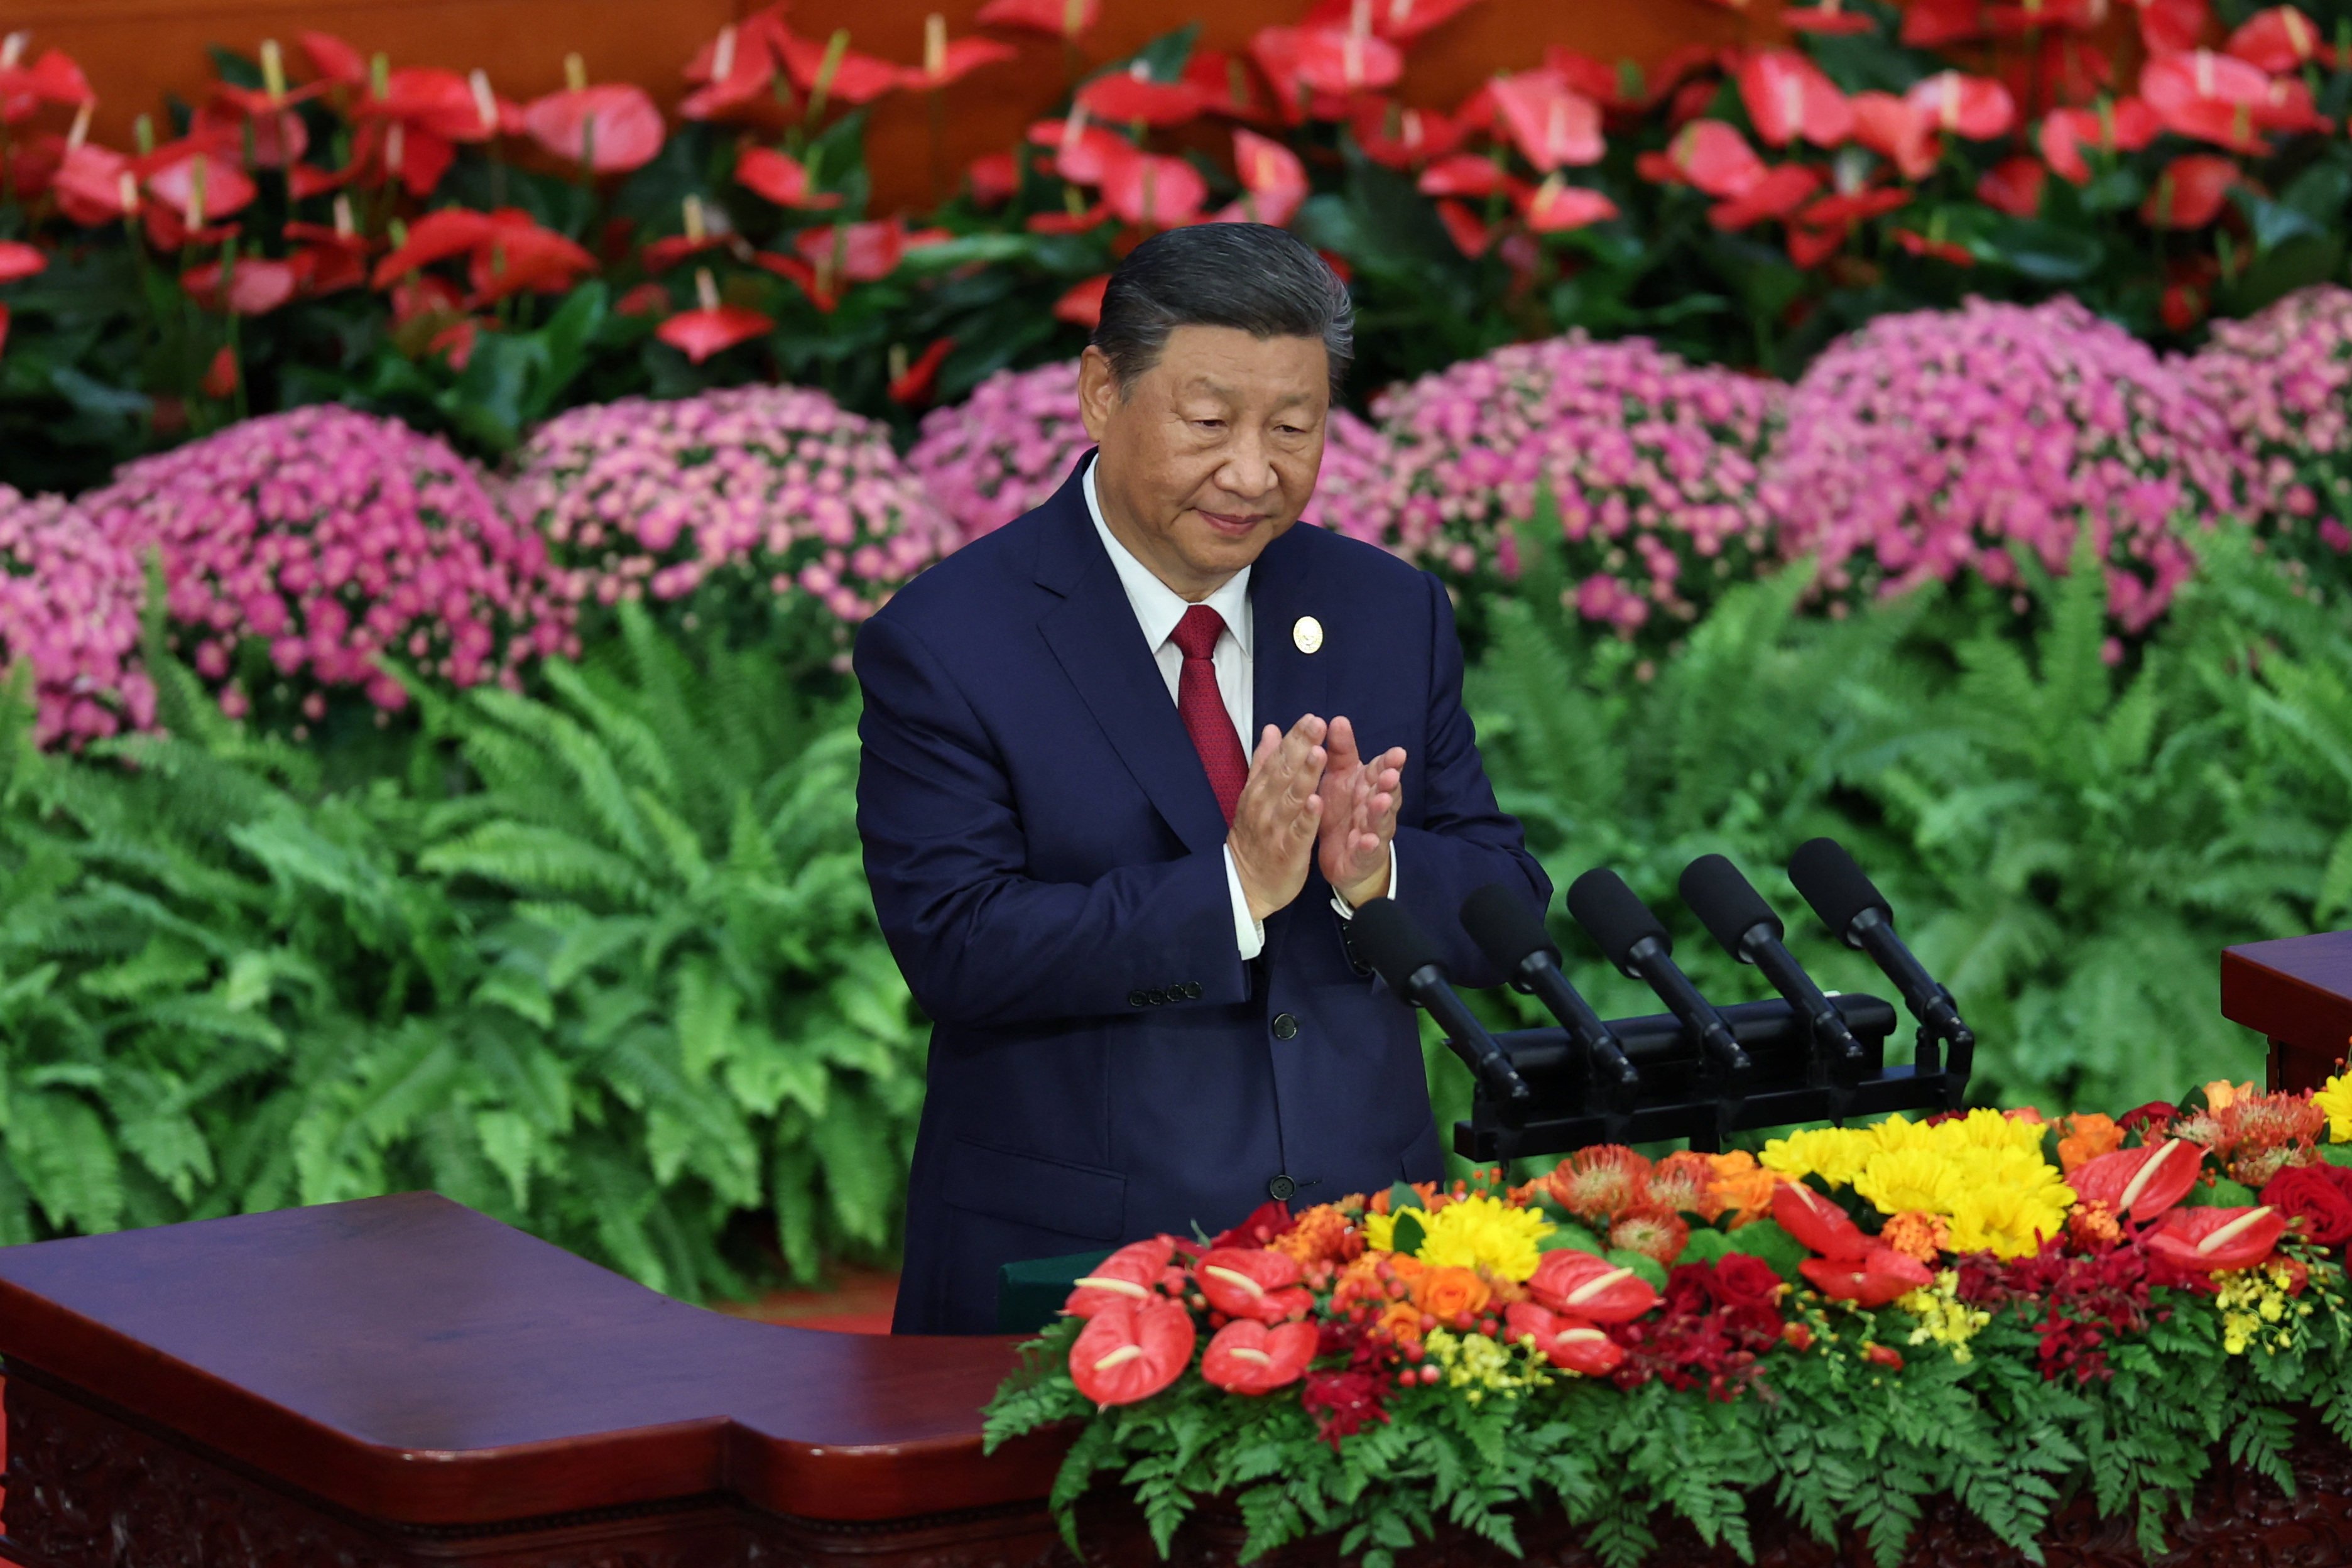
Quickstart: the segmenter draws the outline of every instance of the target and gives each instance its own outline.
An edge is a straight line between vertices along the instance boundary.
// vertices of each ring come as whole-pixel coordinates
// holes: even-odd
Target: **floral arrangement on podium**
[[[2288,1453],[2306,1416],[2352,1442],[2352,1325],[2344,1247],[2352,1237],[2352,1074],[2311,1093],[2263,1093],[2222,1082],[2116,1117],[1987,1110],[1788,1133],[1752,1153],[1643,1155],[1622,1145],[1588,1148],[1518,1185],[1493,1171],[1448,1187],[1405,1184],[1291,1214],[1271,1204],[1217,1237],[1161,1236],[1121,1248],[1084,1279],[988,1408],[989,1444],[1062,1422],[1077,1426],[1053,1500],[1075,1547],[1074,1505],[1100,1479],[1129,1489],[1163,1555],[1190,1512],[1212,1497],[1239,1509],[1249,1558],[1306,1536],[1339,1532],[1342,1557],[1380,1567],[1446,1521],[1514,1552],[1528,1510],[1560,1508],[1604,1563],[1638,1563],[1662,1510],[1749,1560],[1750,1505],[1773,1505],[1825,1542],[1861,1530],[1882,1564],[1898,1561],[1927,1499],[1949,1492],[2001,1540],[2026,1552],[2062,1500],[2087,1489],[2105,1516],[2132,1518],[2150,1555],[2223,1446],[2231,1461],[2293,1489]]]

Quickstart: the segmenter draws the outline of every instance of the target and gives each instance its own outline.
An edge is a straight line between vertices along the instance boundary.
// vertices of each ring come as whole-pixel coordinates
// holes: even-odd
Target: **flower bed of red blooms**
[[[1154,1452],[1166,1434],[1219,1423],[1234,1445],[1274,1444],[1320,1528],[1366,1522],[1362,1510],[1312,1500],[1328,1477],[1344,1497],[1349,1474],[1453,1508],[1443,1474],[1397,1465],[1414,1445],[1486,1424],[1504,1445],[1549,1442],[1596,1461],[1620,1430],[1663,1419],[1714,1420],[1727,1447],[1837,1415],[1869,1429],[1893,1400],[1952,1401],[1948,1437],[1889,1427],[1925,1456],[1906,1463],[1960,1495],[2007,1539],[2027,1541],[2047,1507],[1982,1507],[1970,1493],[1984,1471],[2033,1464],[2000,1427],[2047,1422],[2039,1498],[2054,1498],[2051,1473],[2125,1461],[2070,1426],[2137,1426],[2142,1458],[2189,1468],[2128,1486],[2101,1476],[2102,1506],[2137,1503],[2146,1531],[2203,1467],[2206,1447],[2257,1406],[2317,1405],[2344,1431],[2352,1358],[2343,1249],[2352,1227],[2351,1080],[2337,1079],[2315,1096],[2213,1083],[2183,1100],[2111,1117],[1986,1111],[1775,1138],[1756,1153],[1644,1155],[1617,1145],[1583,1150],[1522,1184],[1500,1176],[1345,1198],[1297,1215],[1272,1204],[1215,1237],[1158,1237],[1120,1248],[1086,1277],[991,1414],[994,1439],[1056,1419],[1084,1424],[1062,1493]],[[1204,1462],[1185,1473],[1186,1489],[1243,1491],[1264,1477]],[[1606,1520],[1589,1479],[1550,1485],[1557,1502]],[[1786,1448],[1724,1485],[1740,1494],[1772,1481]],[[2224,1417],[2184,1414],[2175,1402],[2199,1391],[2233,1402]],[[1626,1501],[1692,1510],[1664,1479]],[[1544,1502],[1541,1484],[1513,1497],[1505,1466],[1487,1504]]]

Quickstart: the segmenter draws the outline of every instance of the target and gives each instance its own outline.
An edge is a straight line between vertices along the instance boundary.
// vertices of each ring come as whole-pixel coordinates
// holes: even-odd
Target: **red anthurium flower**
[[[1808,1258],[1799,1265],[1801,1272],[1824,1295],[1833,1300],[1850,1301],[1867,1310],[1885,1306],[1915,1289],[1933,1284],[1934,1273],[1923,1264],[1906,1255],[1881,1246],[1873,1246],[1861,1259]]]
[[[1834,147],[1852,138],[1856,124],[1849,100],[1811,61],[1790,48],[1757,50],[1741,60],[1734,74],[1740,96],[1759,137],[1771,146],[1785,146],[1800,138],[1821,147]]]
[[[1104,203],[1097,201],[1092,205],[1073,210],[1047,211],[1031,215],[1023,221],[1027,232],[1045,235],[1066,235],[1086,233],[1113,219],[1113,215]]]
[[[973,204],[984,209],[992,209],[1004,204],[1018,191],[1020,180],[1019,166],[1011,153],[999,152],[982,155],[974,159],[967,170],[967,181]]]
[[[1850,36],[1873,31],[1876,25],[1869,16],[1840,9],[1840,0],[1822,0],[1819,5],[1783,10],[1781,22],[1793,30],[1832,36]]]
[[[1907,229],[1898,229],[1892,232],[1891,237],[1902,248],[1911,255],[1942,261],[1963,268],[1972,268],[1976,263],[1975,255],[1960,245]]]
[[[979,24],[1005,26],[1074,40],[1097,24],[1100,17],[1101,0],[987,0],[977,15]]]
[[[1307,26],[1292,30],[1292,61],[1297,79],[1314,92],[1344,96],[1392,86],[1402,73],[1402,56],[1393,44],[1378,36],[1349,27]]]
[[[1286,146],[1243,127],[1234,131],[1236,172],[1245,195],[1217,215],[1222,221],[1255,222],[1276,226],[1286,224],[1304,202],[1310,188],[1302,161]]]
[[[825,44],[787,34],[781,37],[780,48],[792,80],[804,92],[814,92],[821,80],[829,100],[855,107],[875,101],[903,85],[902,69],[891,61],[847,49],[847,31],[840,30]]]
[[[0,125],[15,125],[34,117],[46,103],[79,106],[94,103],[97,98],[79,65],[62,51],[51,47],[29,65],[0,64]]]
[[[1076,283],[1057,300],[1051,312],[1055,319],[1092,331],[1099,322],[1103,297],[1109,277],[1105,274]]]
[[[388,291],[394,324],[400,327],[421,318],[457,315],[462,309],[462,297],[452,282],[439,277],[411,273],[395,281]]]
[[[430,338],[425,346],[425,354],[443,354],[450,369],[460,374],[466,369],[485,324],[479,318],[465,317],[444,326]]]
[[[298,36],[298,42],[317,75],[327,82],[348,87],[364,87],[370,74],[367,58],[347,42],[335,36],[317,31],[304,31]]]
[[[1286,1254],[1265,1248],[1213,1248],[1202,1255],[1193,1266],[1194,1278],[1212,1309],[1234,1318],[1251,1318],[1268,1324],[1302,1315],[1313,1301],[1310,1293],[1299,1286],[1300,1271],[1297,1262]]]
[[[1204,108],[1202,94],[1188,81],[1159,82],[1150,79],[1147,64],[1139,60],[1129,69],[1099,76],[1078,89],[1075,101],[1093,118],[1114,124],[1166,127],[1186,123],[1198,117]]]
[[[1710,208],[1709,222],[1726,232],[1739,230],[1760,221],[1786,217],[1808,202],[1822,184],[1822,177],[1817,170],[1796,164],[1786,164],[1770,169],[1764,177],[1738,196]]]
[[[1174,1238],[1164,1235],[1125,1246],[1113,1253],[1089,1274],[1074,1281],[1075,1288],[1062,1309],[1066,1315],[1087,1317],[1115,1302],[1140,1303],[1151,1298],[1163,1272],[1174,1257]]]
[[[1017,53],[1011,46],[994,40],[974,37],[947,39],[943,16],[933,12],[928,22],[923,63],[908,69],[903,74],[904,86],[916,90],[938,90],[984,67],[1014,59]]]
[[[2267,146],[2255,132],[2259,114],[2269,102],[2271,79],[2243,59],[2197,48],[2151,60],[2141,72],[2140,93],[2165,129],[2242,152],[2267,152]]]
[[[669,291],[662,283],[648,281],[638,284],[625,291],[615,303],[614,308],[617,313],[626,316],[666,315],[670,310]]]
[[[1737,197],[1754,188],[1768,174],[1767,166],[1737,129],[1724,121],[1700,119],[1690,122],[1678,132],[1657,164],[1644,166],[1644,174],[1660,180],[1677,180],[1721,200]]]
[[[908,406],[927,403],[931,399],[940,368],[954,346],[954,339],[944,337],[931,343],[920,356],[894,374],[887,385],[887,394],[893,401]]]
[[[197,108],[191,121],[191,135],[208,141],[226,140],[234,145],[251,132],[251,163],[258,168],[283,168],[300,158],[309,147],[307,127],[299,115],[286,108],[248,110],[230,96],[239,90],[215,83],[215,97]]]
[[[1843,1209],[1804,1183],[1783,1181],[1775,1185],[1772,1200],[1773,1220],[1808,1249],[1833,1261],[1857,1262],[1866,1255],[1872,1243]]]
[[[1482,219],[1461,202],[1451,199],[1441,199],[1436,205],[1439,217],[1449,236],[1465,256],[1474,260],[1483,257],[1494,242],[1494,235]]]
[[[2002,79],[2029,119],[2057,105],[2087,103],[2113,87],[2114,67],[2108,53],[2089,37],[2069,32],[2051,32],[2042,36],[2036,49],[2027,58],[2010,57],[2001,63]]]
[[[1066,120],[1046,120],[1032,124],[1027,134],[1031,143],[1055,147],[1056,173],[1076,184],[1099,185],[1111,165],[1134,153],[1134,144],[1121,136],[1090,123],[1082,112]]]
[[[2200,1146],[2170,1138],[2159,1143],[2114,1152],[2082,1163],[2066,1179],[2082,1204],[2099,1203],[2116,1217],[2127,1215],[2143,1223],[2152,1221],[2182,1201],[2194,1187],[2200,1176],[2203,1155]]]
[[[1654,1288],[1633,1270],[1590,1253],[1563,1248],[1544,1254],[1535,1274],[1527,1281],[1526,1289],[1537,1303],[1555,1312],[1580,1317],[1596,1324],[1629,1322],[1656,1306],[1659,1298]]]
[[[222,289],[223,266],[218,260],[189,269],[181,279],[188,294],[207,310],[226,310],[241,316],[259,316],[276,310],[293,300],[300,290],[309,267],[298,261],[254,258],[238,259],[229,270],[226,298]]]
[[[2309,15],[2295,5],[2281,5],[2257,13],[2230,35],[2224,51],[2273,75],[2291,71],[2308,62],[2334,66],[2337,58]]]
[[[16,241],[0,241],[0,286],[35,275],[45,269],[47,264],[45,254],[31,245]]]
[[[1517,184],[1492,158],[1465,152],[1440,159],[1423,171],[1416,186],[1423,195],[1477,198],[1508,191]]]
[[[1805,222],[1801,216],[1790,223],[1785,243],[1791,261],[1801,269],[1811,269],[1842,248],[1851,236],[1854,226],[1849,222],[1833,223],[1826,226],[1815,226]]]
[[[774,149],[755,144],[744,147],[739,155],[735,170],[735,181],[776,205],[806,210],[826,209],[840,206],[843,198],[837,194],[812,190],[805,167],[800,161]]]
[[[656,329],[656,338],[683,351],[693,363],[699,364],[716,353],[762,335],[773,326],[772,318],[747,307],[719,302],[708,270],[698,275],[703,300],[697,309],[672,315]]]
[[[471,253],[468,276],[474,290],[469,305],[475,307],[525,291],[548,293],[563,292],[597,266],[594,258],[580,245],[555,232],[542,227],[517,209],[503,209],[493,214],[490,233]]]
[[[1601,192],[1567,184],[1564,177],[1555,173],[1522,199],[1520,209],[1529,229],[1537,233],[1563,232],[1615,217],[1620,213],[1616,204]]]
[[[610,83],[556,92],[534,100],[523,110],[523,125],[529,135],[552,155],[589,166],[595,173],[625,173],[642,167],[658,153],[666,132],[659,110],[644,89],[633,84]]]
[[[1189,1364],[1198,1339],[1192,1315],[1181,1304],[1164,1300],[1108,1307],[1092,1316],[1071,1346],[1069,1372],[1079,1392],[1100,1406],[1132,1403],[1151,1396],[1175,1381]]]
[[[2234,160],[2216,154],[2189,154],[2174,159],[2162,172],[2141,208],[2141,219],[2156,228],[2193,229],[2204,227],[2221,216],[2231,188],[2239,182],[2240,171]]]
[[[1125,222],[1142,227],[1172,228],[1196,222],[1208,194],[1207,183],[1194,167],[1184,160],[1128,149],[1111,160],[1105,172],[1101,189],[1104,203]]]
[[[1228,1323],[1213,1337],[1202,1356],[1202,1375],[1212,1384],[1235,1394],[1259,1395],[1287,1385],[1301,1378],[1317,1352],[1320,1331],[1312,1323],[1299,1321],[1271,1326],[1243,1317]]]
[[[2063,29],[2082,31],[2098,26],[2105,19],[2107,9],[2106,0],[2016,0],[1987,7],[1987,20],[1991,33],[1999,37]]]
[[[2268,1259],[2286,1228],[2285,1216],[2268,1205],[2249,1208],[2179,1207],[2168,1212],[2146,1240],[2149,1252],[2183,1269],[2197,1272],[2251,1268]]]
[[[729,246],[733,237],[725,233],[707,232],[700,235],[686,234],[667,237],[646,243],[639,252],[639,259],[648,272],[656,273],[665,271],[688,258]]]
[[[772,5],[739,23],[728,25],[686,65],[683,75],[697,89],[680,102],[679,111],[685,119],[702,121],[719,119],[768,100],[782,61],[782,46],[785,32],[782,4]]]
[[[1371,30],[1382,38],[1409,43],[1468,8],[1476,0],[1318,0],[1301,20],[1307,26],[1343,27],[1355,23],[1360,4]]]
[[[1623,1351],[1589,1319],[1553,1310],[1532,1301],[1518,1301],[1506,1308],[1506,1338],[1515,1343],[1532,1339],[1536,1349],[1555,1365],[1588,1376],[1603,1376],[1613,1371],[1623,1358]]]
[[[1603,151],[1599,106],[1575,91],[1555,72],[1540,69],[1493,78],[1487,87],[1514,144],[1538,168],[1548,173],[1567,165],[1598,163]]]
[[[244,209],[254,200],[258,189],[239,165],[235,153],[193,137],[161,147],[141,161],[147,193],[188,223],[198,226]]]
[[[1203,110],[1253,124],[1272,125],[1281,123],[1281,117],[1269,99],[1263,79],[1239,56],[1218,50],[1194,49],[1188,59],[1182,79],[1199,94]]]
[[[839,276],[829,268],[821,270],[801,257],[758,250],[751,258],[753,263],[795,284],[820,311],[831,313],[839,304]]]
[[[1393,169],[1403,170],[1419,166],[1455,151],[1465,138],[1465,132],[1442,112],[1404,107],[1385,100],[1369,99],[1359,107],[1351,127],[1358,145],[1370,160]]]
[[[1884,92],[1867,91],[1855,95],[1849,102],[1854,117],[1854,140],[1863,146],[1890,160],[1906,180],[1922,181],[1934,170],[1941,143],[1932,116],[1905,98]]]
[[[2091,171],[2082,153],[2084,147],[2136,152],[2150,143],[2162,128],[2154,112],[2141,99],[2132,98],[2095,109],[2055,110],[2044,121],[2037,136],[2041,151],[2053,171],[2074,184],[2087,183]]]
[[[2316,110],[2308,84],[2297,76],[2285,76],[2272,79],[2263,100],[2254,110],[2255,122],[2265,129],[2287,132],[2316,131],[2325,133],[2334,130],[2333,122]]]
[[[1308,30],[1297,26],[1282,26],[1263,27],[1251,37],[1247,53],[1271,86],[1274,106],[1285,123],[1297,124],[1307,117],[1330,120],[1345,119],[1349,93],[1343,86],[1338,93],[1310,79],[1305,68]],[[1392,45],[1351,34],[1358,40],[1357,59],[1361,63],[1363,44],[1368,41],[1393,53]],[[1318,77],[1326,76],[1328,62],[1318,58]],[[1339,63],[1342,78],[1348,62],[1344,58]],[[1377,85],[1367,80],[1362,86],[1368,90]],[[1318,35],[1328,37],[1328,29],[1317,29]]]
[[[231,349],[225,345],[216,351],[200,384],[200,389],[205,395],[217,399],[226,399],[234,395],[239,381],[239,369],[236,356]]]
[[[2041,162],[2023,155],[2011,155],[1987,172],[1979,180],[1976,193],[1979,199],[1998,211],[2021,218],[2032,218],[2038,214],[2047,173]]]
[[[2211,22],[2208,0],[2131,0],[2138,13],[2138,24],[2144,47],[2152,58],[2196,49]]]
[[[1640,110],[1649,103],[1642,71],[1629,59],[1612,65],[1578,51],[1555,45],[1546,47],[1542,68],[1559,77],[1570,89],[1589,99],[1612,113]]]
[[[851,282],[877,281],[896,270],[907,250],[907,233],[898,222],[869,221],[803,229],[793,236],[794,247],[822,277],[828,274]]]
[[[1916,47],[1934,47],[1986,37],[1989,28],[1982,0],[1912,0],[1905,8],[1899,37],[1902,43]]]
[[[1948,69],[1914,84],[1906,96],[1906,101],[1927,117],[1933,127],[1971,140],[1993,140],[2009,132],[2016,123],[2016,105],[2006,87],[1997,80]]]
[[[491,215],[453,206],[426,214],[409,226],[404,242],[378,263],[371,285],[380,290],[412,271],[454,257],[465,255],[487,240],[491,227]]]
[[[1797,216],[1798,221],[1809,225],[1849,224],[1881,216],[1909,205],[1914,193],[1892,187],[1866,187],[1850,192],[1834,192],[1810,202]]]
[[[499,117],[494,94],[487,109],[469,79],[453,71],[432,68],[404,68],[389,73],[382,95],[372,94],[352,110],[356,119],[404,125],[411,133],[421,132],[450,142],[482,142],[499,131]]]

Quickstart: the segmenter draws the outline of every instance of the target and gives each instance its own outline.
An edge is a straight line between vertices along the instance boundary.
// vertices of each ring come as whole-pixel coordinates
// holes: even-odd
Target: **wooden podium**
[[[2225,950],[2221,962],[2221,1014],[2265,1036],[2270,1045],[2268,1080],[2273,1089],[2299,1089],[2319,1088],[2352,1049],[2352,931],[2246,943]]]

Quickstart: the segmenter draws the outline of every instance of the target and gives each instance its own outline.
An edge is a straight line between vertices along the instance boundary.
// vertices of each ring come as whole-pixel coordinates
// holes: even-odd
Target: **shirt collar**
[[[1082,489],[1089,517],[1116,569],[1150,647],[1156,651],[1169,639],[1190,605],[1123,545],[1108,526],[1097,495],[1095,463],[1089,462],[1082,478]],[[1251,630],[1247,595],[1252,568],[1244,566],[1202,602],[1218,613],[1245,655],[1251,650]]]

